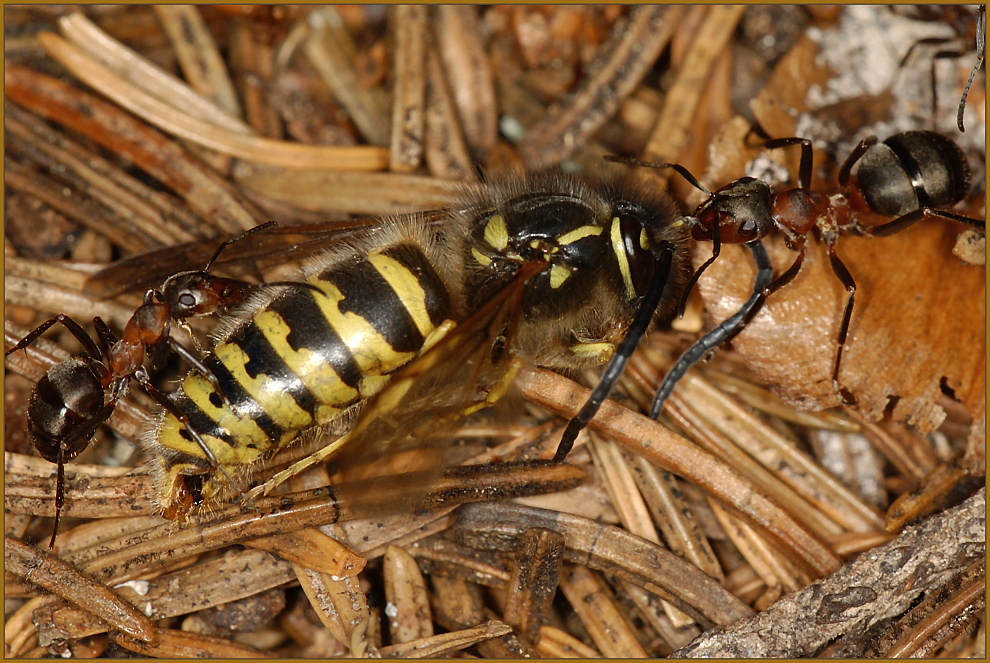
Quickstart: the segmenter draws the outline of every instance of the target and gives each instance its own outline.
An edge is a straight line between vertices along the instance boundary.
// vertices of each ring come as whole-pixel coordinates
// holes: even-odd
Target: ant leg
[[[946,210],[927,207],[923,207],[907,213],[889,222],[870,228],[860,228],[864,235],[872,237],[889,236],[907,228],[923,218],[930,217],[960,222],[982,231],[985,230],[985,220],[978,219]]]
[[[688,369],[717,347],[736,334],[745,324],[752,308],[765,298],[765,290],[770,283],[773,275],[772,265],[761,241],[757,240],[746,244],[751,251],[757,268],[757,272],[752,295],[738,311],[707,333],[684,352],[664,378],[654,398],[649,416],[654,419],[658,418],[665,402],[676,384]]]
[[[873,135],[867,137],[860,141],[856,148],[847,156],[840,169],[837,176],[837,180],[840,186],[847,186],[852,168],[857,161],[864,155],[867,150],[878,142],[877,136]]]
[[[94,435],[97,428],[109,419],[116,406],[119,395],[113,397],[95,416],[87,421],[81,427],[74,430],[63,440],[46,439],[58,446],[55,495],[55,511],[53,528],[48,550],[53,549],[57,534],[60,517],[65,501],[65,482],[64,465],[66,460],[70,460],[77,455],[85,446],[77,448],[77,440],[87,440]],[[66,458],[66,449],[76,450]]]
[[[764,149],[775,149],[797,144],[801,144],[801,159],[799,169],[799,179],[801,188],[806,190],[810,188],[813,161],[812,144],[810,139],[798,137],[789,137],[773,139],[759,123],[751,125],[743,139],[743,143],[748,147],[755,147],[749,145],[750,137],[755,134],[764,140],[758,146]]]
[[[228,482],[232,486],[237,490],[244,506],[251,506],[246,500],[245,492],[240,484],[232,479],[220,463],[213,452],[191,424],[189,418],[177,407],[175,403],[153,385],[143,367],[138,367],[133,376],[152,399],[182,423],[204,453],[212,468],[218,470]]]
[[[802,243],[798,249],[798,255],[789,268],[763,290],[760,297],[749,311],[743,321],[729,337],[725,339],[725,342],[731,341],[759,312],[764,304],[768,296],[790,282],[799,272],[804,260],[806,253],[805,245]]]
[[[208,381],[216,393],[221,395],[225,401],[227,400],[222,391],[219,381],[211,370],[205,366],[195,353],[170,336],[166,336],[165,340],[169,347],[178,355],[187,362]]]
[[[689,296],[691,292],[705,270],[719,257],[721,244],[720,235],[720,224],[717,213],[713,227],[712,236],[713,247],[711,257],[706,260],[695,272],[689,280],[686,286],[682,297],[676,310],[675,317],[682,318],[685,311]]]
[[[562,462],[571,449],[578,434],[591,420],[620,377],[628,360],[652,322],[655,311],[660,302],[668,280],[672,260],[673,248],[668,245],[658,263],[649,287],[625,336],[617,347],[611,359],[603,372],[599,382],[581,409],[568,423],[554,456],[554,462]]]
[[[800,189],[809,190],[811,181],[813,162],[812,142],[809,138],[793,137],[786,137],[768,140],[763,145],[763,149],[776,149],[793,145],[801,145],[801,156],[799,170],[799,177]]]
[[[853,310],[856,285],[851,274],[836,253],[833,245],[828,245],[829,258],[833,272],[842,283],[848,294],[837,341],[838,347],[833,367],[832,376],[833,387],[843,405],[855,405],[858,399],[848,390],[840,385],[838,377],[840,365]]]
[[[82,345],[91,357],[97,358],[102,356],[100,350],[90,336],[80,325],[67,315],[61,313],[42,323],[23,338],[16,344],[5,352],[5,356],[9,355],[18,350],[28,347],[47,330],[57,323],[63,324]]]
[[[64,505],[65,484],[64,471],[63,445],[60,444],[57,462],[55,499],[55,514],[51,538],[48,546],[49,550],[53,550],[58,530],[61,511]]]
[[[110,358],[110,347],[115,343],[116,339],[111,331],[104,321],[98,315],[93,321],[97,334],[97,338],[104,356]]]

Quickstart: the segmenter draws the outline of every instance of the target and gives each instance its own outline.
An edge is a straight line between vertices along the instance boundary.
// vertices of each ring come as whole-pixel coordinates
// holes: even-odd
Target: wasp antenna
[[[683,353],[666,375],[654,398],[649,417],[657,420],[665,402],[676,384],[688,369],[713,350],[736,334],[751,316],[755,307],[761,305],[765,296],[764,291],[772,279],[772,265],[761,240],[757,240],[746,245],[751,251],[757,268],[757,273],[752,294],[739,310],[702,337]]]
[[[660,259],[648,289],[625,336],[617,348],[597,385],[577,415],[568,423],[554,456],[554,462],[561,462],[568,455],[578,434],[594,416],[602,403],[609,394],[621,375],[628,360],[652,321],[655,311],[661,300],[663,292],[669,276],[673,253],[673,246],[667,245]]]

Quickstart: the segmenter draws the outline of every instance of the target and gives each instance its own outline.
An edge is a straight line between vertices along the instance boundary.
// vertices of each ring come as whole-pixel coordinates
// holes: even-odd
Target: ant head
[[[162,288],[162,296],[169,310],[171,317],[177,320],[181,320],[192,317],[200,317],[214,313],[220,308],[240,302],[243,298],[243,287],[240,282],[213,276],[203,271],[191,271],[175,274],[166,280]]]
[[[694,212],[699,221],[693,232],[695,238],[701,240],[712,240],[717,222],[720,241],[724,243],[746,243],[766,236],[775,227],[772,216],[772,191],[769,185],[762,181],[751,177],[745,177],[736,180],[716,192]]]

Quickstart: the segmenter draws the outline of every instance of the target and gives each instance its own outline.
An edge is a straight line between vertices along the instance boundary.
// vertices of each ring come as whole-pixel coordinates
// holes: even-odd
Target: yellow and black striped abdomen
[[[306,429],[329,422],[344,409],[378,392],[388,380],[388,375],[404,365],[437,340],[441,323],[451,317],[451,301],[448,289],[424,251],[414,243],[401,243],[345,259],[306,279],[312,287],[281,287],[277,295],[233,330],[203,361],[219,384],[219,392],[198,372],[189,373],[175,397],[176,404],[222,466],[244,466],[266,457]],[[209,466],[206,454],[191,434],[172,414],[165,414],[158,429],[156,442],[172,452],[163,458],[168,479],[180,474],[203,473]]]

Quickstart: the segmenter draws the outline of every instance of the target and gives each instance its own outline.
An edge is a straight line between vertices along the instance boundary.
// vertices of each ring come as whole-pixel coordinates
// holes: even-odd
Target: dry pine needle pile
[[[430,423],[430,444],[401,448],[383,439],[373,467],[318,464],[248,510],[232,500],[175,523],[161,518],[139,439],[156,404],[135,384],[65,473],[65,504],[54,550],[46,550],[55,511],[55,464],[38,457],[27,430],[27,402],[47,369],[83,350],[61,324],[5,361],[5,655],[12,657],[665,657],[985,657],[985,278],[982,236],[941,218],[927,219],[882,239],[843,234],[835,247],[858,286],[841,376],[857,403],[843,408],[829,379],[846,294],[820,241],[810,236],[802,269],[734,339],[680,380],[658,422],[643,416],[663,375],[693,340],[738,309],[753,288],[752,258],[742,246],[725,244],[672,327],[651,332],[564,465],[548,464],[565,425],[597,382],[597,371],[566,375],[526,365],[502,404],[465,419]],[[247,241],[216,267],[219,274],[254,282],[291,279],[297,259],[374,225],[374,217],[456,205],[465,186],[495,174],[557,168],[595,178],[638,178],[641,186],[666,189],[687,213],[706,198],[670,169],[633,168],[606,155],[680,164],[713,191],[742,176],[758,177],[777,189],[797,186],[800,148],[763,150],[749,129],[813,140],[812,190],[836,194],[839,166],[861,139],[916,130],[938,131],[960,145],[974,184],[953,212],[984,219],[985,79],[979,70],[957,129],[956,106],[976,58],[978,13],[971,7],[619,6],[5,6],[5,346],[9,348],[43,320],[62,312],[86,327],[98,315],[118,334],[145,292],[176,271],[201,268],[222,238],[276,218],[280,228],[252,255]],[[342,432],[312,434],[258,472],[261,479]],[[187,369],[166,352],[151,379],[170,392]],[[795,253],[776,232],[765,241],[777,275],[793,262]],[[207,345],[214,318],[171,332],[189,345]],[[712,254],[711,241],[692,243],[696,268]],[[412,466],[419,474],[377,481]],[[327,483],[354,502],[336,503]]]

